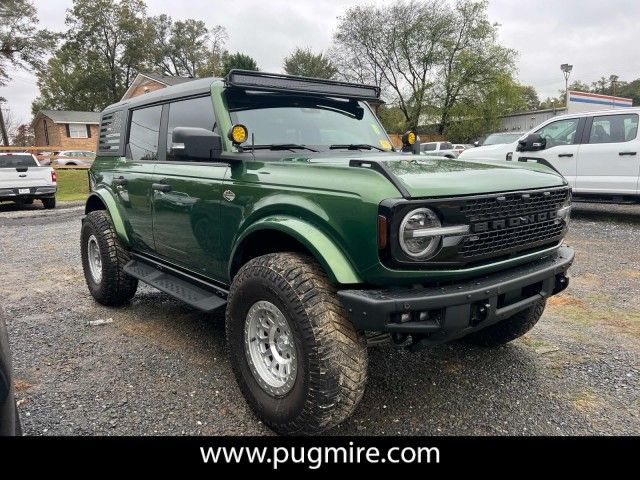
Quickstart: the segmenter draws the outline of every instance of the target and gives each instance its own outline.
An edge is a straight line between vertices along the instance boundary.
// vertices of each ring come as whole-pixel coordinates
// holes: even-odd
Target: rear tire
[[[543,299],[537,302],[531,307],[495,324],[464,337],[466,342],[479,346],[493,348],[503,345],[520,337],[532,329],[539,320],[543,313],[546,305],[546,300]]]
[[[230,361],[241,390],[249,404],[259,418],[274,431],[281,434],[315,434],[335,426],[351,415],[362,397],[367,377],[367,350],[364,335],[353,327],[337,298],[335,289],[319,265],[310,257],[295,253],[276,253],[255,258],[243,266],[234,278],[229,295],[226,313],[226,330]],[[270,381],[269,372],[282,374],[282,384]],[[251,328],[255,311],[260,312],[258,330]],[[291,359],[291,364],[273,366],[276,359]],[[273,322],[272,311],[280,321]]]
[[[129,262],[129,254],[120,241],[112,224],[111,219],[107,212],[102,210],[89,213],[84,220],[81,231],[81,256],[85,279],[90,292],[96,301],[106,306],[118,306],[126,303],[135,295],[139,281],[125,273],[123,268]]]
[[[47,198],[42,198],[42,203],[45,209],[54,209],[56,206],[56,198],[54,197],[51,197]]]

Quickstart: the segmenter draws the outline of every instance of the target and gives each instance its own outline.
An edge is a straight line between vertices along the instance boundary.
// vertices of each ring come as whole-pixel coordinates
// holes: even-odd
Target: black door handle
[[[156,191],[163,192],[170,192],[172,189],[171,185],[163,183],[153,183],[152,185],[152,189]]]
[[[128,181],[128,180],[121,176],[117,178],[114,178],[112,182],[112,184],[118,186],[123,186],[127,185]]]
[[[560,153],[562,154],[558,154],[558,157],[573,157],[573,153]]]
[[[619,155],[622,156],[628,155],[629,156],[635,156],[637,152],[625,151],[627,152],[619,152]]]

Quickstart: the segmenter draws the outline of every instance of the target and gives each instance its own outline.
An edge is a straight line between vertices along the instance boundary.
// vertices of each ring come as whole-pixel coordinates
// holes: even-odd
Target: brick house
[[[64,150],[82,150],[95,151],[99,128],[100,114],[96,112],[62,111],[44,110],[37,113],[33,121],[36,146],[52,146],[59,147]]]
[[[167,76],[150,73],[139,73],[135,78],[121,99],[122,101],[147,93],[171,86],[187,82],[193,80],[192,78],[182,77]]]

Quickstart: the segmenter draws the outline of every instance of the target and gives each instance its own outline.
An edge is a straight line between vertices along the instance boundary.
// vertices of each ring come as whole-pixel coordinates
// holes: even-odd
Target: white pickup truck
[[[30,204],[36,199],[41,200],[45,209],[53,209],[56,205],[57,177],[54,168],[41,166],[34,155],[23,153],[1,153],[0,158],[0,202],[12,201],[19,205]]]
[[[573,190],[574,199],[616,202],[640,202],[640,139],[638,135],[640,108],[630,108],[574,114],[555,117],[541,124],[521,139],[512,157],[512,161],[542,161],[551,165],[567,179]]]

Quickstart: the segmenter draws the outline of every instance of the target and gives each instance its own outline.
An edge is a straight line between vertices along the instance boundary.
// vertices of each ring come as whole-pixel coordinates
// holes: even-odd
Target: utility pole
[[[568,110],[569,99],[568,82],[573,66],[573,65],[568,64],[564,63],[566,64],[561,64],[560,68],[563,73],[565,80],[565,106]]]
[[[0,132],[4,146],[9,146],[9,141],[3,114],[1,104],[7,101],[4,98],[0,97]]]

